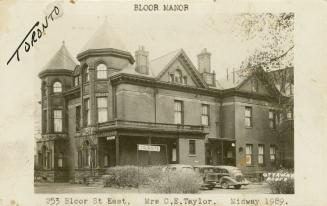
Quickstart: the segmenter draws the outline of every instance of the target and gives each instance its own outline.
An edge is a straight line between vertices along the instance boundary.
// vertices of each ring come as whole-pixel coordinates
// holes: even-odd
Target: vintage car
[[[197,165],[193,166],[195,171],[198,173],[199,173],[203,180],[203,185],[202,183],[201,188],[213,189],[216,185],[218,181],[218,176],[214,171],[214,166],[208,165]]]
[[[239,168],[231,166],[214,166],[213,171],[218,175],[218,179],[219,179],[217,183],[218,187],[220,185],[222,188],[227,189],[231,186],[232,186],[237,189],[239,189],[243,186],[245,186],[249,184],[250,183],[244,176]]]

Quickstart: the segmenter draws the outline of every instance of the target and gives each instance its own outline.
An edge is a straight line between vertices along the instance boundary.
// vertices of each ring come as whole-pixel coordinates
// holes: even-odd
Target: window
[[[177,101],[176,99],[175,104],[175,116],[174,121],[175,119],[175,124],[183,124],[183,102],[181,101]]]
[[[56,93],[61,93],[62,91],[62,84],[59,82],[55,82],[53,85],[53,92]]]
[[[84,82],[88,82],[89,80],[89,67],[86,67],[84,70]]]
[[[45,133],[47,132],[47,110],[43,110],[43,112],[42,116],[43,114],[42,119],[42,132]]]
[[[79,76],[75,76],[74,79],[74,86],[78,86],[79,84],[79,80],[80,80]]]
[[[191,155],[195,155],[196,153],[196,149],[195,140],[189,140],[189,154]]]
[[[89,99],[85,99],[84,102],[84,125],[86,126],[90,124],[90,106]]]
[[[76,127],[76,131],[79,131],[81,127],[81,106],[76,106],[75,113],[75,119]]]
[[[54,121],[54,132],[62,132],[62,110],[55,110],[53,111]]]
[[[264,145],[260,144],[258,146],[258,164],[259,164],[263,165],[264,163]]]
[[[97,79],[106,79],[107,77],[107,68],[105,64],[99,64],[97,67],[96,72],[97,70]]]
[[[174,82],[174,74],[169,74],[169,82]]]
[[[269,127],[272,129],[276,129],[277,125],[279,125],[279,116],[277,111],[275,110],[269,110],[269,117],[268,115],[269,121]]]
[[[174,78],[174,82],[181,83],[182,83],[182,72],[178,69],[177,69],[174,74],[175,80]]]
[[[251,80],[251,91],[253,92],[257,92],[258,90],[258,80],[254,78]]]
[[[187,84],[187,76],[184,76],[183,79],[183,84]]]
[[[273,145],[271,145],[270,148],[270,160],[272,164],[275,164],[276,162],[276,147]]]
[[[288,111],[287,114],[287,119],[289,120],[293,119],[293,112],[292,111]]]
[[[246,147],[245,155],[246,161],[246,165],[252,165],[252,153],[253,145],[251,144],[247,144]]]
[[[61,168],[63,167],[63,154],[61,153],[59,153],[57,163],[58,167]]]
[[[89,141],[86,140],[83,144],[81,149],[81,153],[80,158],[81,158],[80,163],[81,163],[81,167],[90,167],[91,163],[91,159],[90,148]]]
[[[107,97],[98,97],[97,100],[97,107],[98,117],[98,121],[99,123],[104,122],[108,121],[107,120],[107,115],[108,117],[107,110]]]
[[[41,157],[40,159],[42,168],[45,169],[50,169],[51,167],[51,151],[44,145],[43,144],[41,151]]]
[[[269,126],[271,129],[275,129],[276,128],[275,121],[275,112],[273,110],[269,110]]]
[[[253,123],[252,125],[252,108],[250,107],[245,107],[245,126],[248,127],[252,127]]]
[[[202,105],[202,111],[201,120],[201,124],[204,125],[208,126],[209,124],[209,105],[203,104]]]

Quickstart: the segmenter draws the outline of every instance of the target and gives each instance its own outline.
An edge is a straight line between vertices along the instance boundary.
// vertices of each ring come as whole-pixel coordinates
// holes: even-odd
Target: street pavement
[[[34,188],[35,193],[47,193],[54,194],[77,193],[94,193],[92,194],[101,193],[122,193],[120,194],[127,193],[151,193],[148,187],[142,187],[138,189],[136,188],[115,188],[111,187],[93,186],[88,186],[81,184],[59,183],[35,183]],[[231,188],[229,189],[215,188],[212,190],[200,190],[200,194],[269,194],[270,192],[269,186],[265,183],[255,183],[238,189]]]

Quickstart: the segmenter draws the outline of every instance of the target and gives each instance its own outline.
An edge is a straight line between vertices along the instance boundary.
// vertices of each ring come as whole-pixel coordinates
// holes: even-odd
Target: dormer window
[[[61,93],[62,91],[62,84],[59,82],[55,82],[53,85],[53,92],[56,93]]]
[[[97,79],[107,79],[107,66],[104,64],[99,64],[97,67],[96,72],[97,70]]]
[[[182,72],[178,69],[177,69],[174,74],[174,79],[175,77],[174,82],[181,83],[182,83]]]
[[[169,74],[169,82],[174,82],[174,74]]]
[[[251,91],[253,92],[257,92],[258,90],[258,80],[256,79],[252,79],[251,82]]]
[[[187,84],[187,76],[184,76],[183,79],[183,84]]]

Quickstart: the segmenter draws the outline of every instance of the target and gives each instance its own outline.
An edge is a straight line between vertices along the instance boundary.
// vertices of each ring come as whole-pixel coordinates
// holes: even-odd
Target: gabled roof
[[[194,66],[191,61],[183,50],[184,49],[179,49],[168,53],[160,57],[154,59],[149,62],[149,74],[141,74],[135,71],[135,65],[130,65],[119,71],[116,73],[123,73],[137,75],[142,76],[159,79],[165,72],[169,67],[172,63],[176,61],[176,59],[182,55],[187,63],[191,68],[191,71],[199,84],[205,87],[206,85],[202,78],[195,67]]]
[[[61,47],[46,65],[43,69],[44,70],[63,70],[61,69],[73,71],[75,69],[76,65],[76,64],[66,47],[64,41]]]
[[[126,49],[124,45],[115,33],[113,29],[110,26],[106,18],[103,23],[92,36],[81,50],[80,52],[86,51],[92,49],[104,49],[111,48],[119,50],[125,51]]]
[[[179,54],[181,54],[182,50],[183,49],[179,49],[174,51],[173,51],[166,54],[160,57],[154,59],[149,62],[149,67],[154,77],[158,77],[169,64],[174,61]]]
[[[239,87],[249,76],[242,73],[241,70],[237,70],[237,71],[228,72],[228,78],[227,76],[216,81],[216,85],[217,85],[219,89],[229,89]]]

